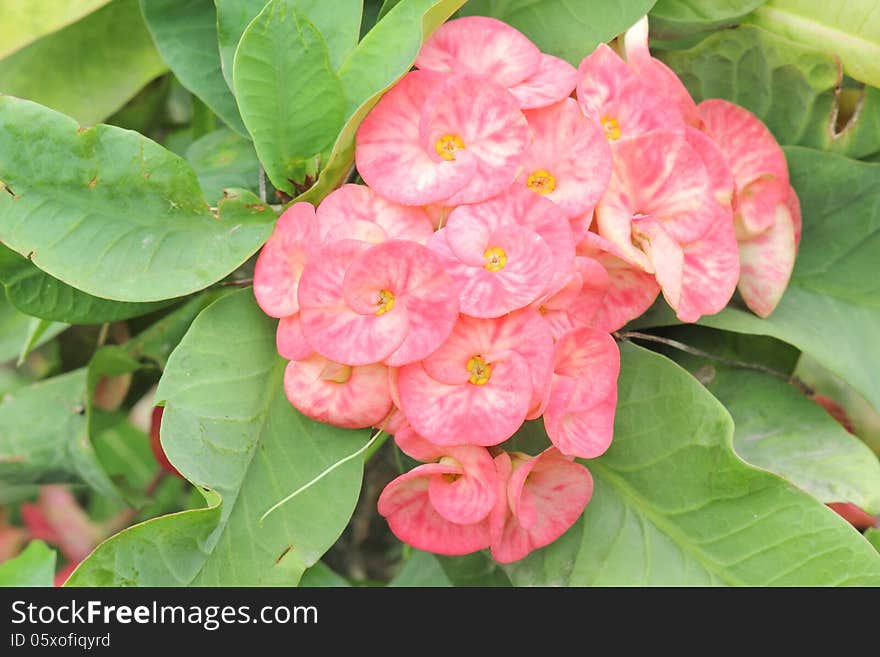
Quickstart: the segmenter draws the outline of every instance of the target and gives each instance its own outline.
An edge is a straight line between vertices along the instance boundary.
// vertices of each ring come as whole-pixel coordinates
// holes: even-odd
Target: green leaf
[[[444,571],[437,557],[433,554],[419,550],[412,549],[409,557],[404,560],[400,568],[392,580],[388,583],[388,587],[451,587],[452,583]]]
[[[38,39],[81,19],[85,16],[106,4],[110,0],[34,0],[23,2],[19,0],[0,0],[0,14],[4,18],[0,25],[0,58],[5,57]]]
[[[732,450],[733,422],[722,406],[693,377],[661,355],[624,343],[614,441],[604,456],[586,462],[594,478],[594,493],[581,521],[556,542],[509,567],[513,584],[618,585],[714,585],[781,586],[880,585],[880,557],[848,524],[828,508],[774,474],[746,465]]]
[[[213,0],[139,0],[147,27],[161,56],[184,86],[197,96],[232,129],[246,137],[247,132],[241,120],[236,102],[222,74],[217,32],[217,14]]]
[[[867,540],[879,553],[880,551],[880,529],[873,528],[869,528],[864,535]]]
[[[713,34],[688,50],[662,51],[655,53],[677,73],[697,102],[709,98],[722,98],[741,105],[763,120],[780,143],[807,146],[861,158],[880,151],[880,90],[867,88],[848,111],[850,120],[842,121],[846,108],[841,107],[842,95],[837,94],[842,83],[840,67],[836,59],[827,53],[788,41],[754,26],[743,26]]]
[[[695,0],[657,0],[650,13],[651,35],[663,39],[677,39],[690,34],[708,31],[732,25],[768,0],[714,0],[710,2]]]
[[[40,345],[68,328],[69,324],[59,323],[33,317],[30,321],[28,331],[20,351],[18,359],[16,363],[16,367],[20,367],[26,360],[29,354]]]
[[[821,407],[793,386],[759,373],[746,371],[720,372],[709,389],[725,406],[735,421],[734,448],[749,463],[777,473],[824,502],[851,502],[871,513],[880,513],[880,464],[877,457],[862,441],[850,434]]]
[[[342,84],[330,65],[328,51],[321,33],[295,9],[295,0],[272,0],[243,34],[234,62],[234,87],[244,121],[253,139],[256,150],[269,178],[277,188],[295,195],[297,185],[316,176],[323,152],[331,147],[342,125],[345,100]]]
[[[594,0],[590,2],[579,0],[471,0],[462,9],[463,15],[486,15],[502,20],[521,31],[543,51],[567,60],[576,66],[600,43],[609,41],[633,25],[650,10],[656,0]]]
[[[362,3],[358,0],[335,0],[331,3],[324,0],[293,0],[291,6],[320,32],[326,42],[331,66],[334,70],[338,68],[347,54],[357,44],[361,19]],[[218,33],[223,70],[230,88],[233,86],[233,61],[236,49],[247,26],[267,6],[267,0],[215,0],[218,20]]]
[[[342,532],[356,504],[361,483],[362,461],[356,459],[344,464],[259,523],[259,516],[272,504],[366,443],[366,431],[349,431],[311,421],[295,411],[286,398],[281,384],[285,362],[275,353],[274,322],[258,309],[249,290],[237,291],[212,304],[197,319],[170,359],[156,395],[165,402],[161,441],[170,460],[191,481],[204,489],[208,507],[161,517],[130,528],[103,543],[79,568],[68,583],[77,585],[296,585],[306,568],[315,564]]]
[[[102,494],[113,497],[119,495],[99,461],[88,437],[86,417],[86,369],[82,368],[7,393],[0,401],[0,481],[10,484],[85,482]]]
[[[0,587],[52,587],[55,573],[56,553],[40,540],[34,540],[16,557],[0,564]]]
[[[354,162],[354,140],[357,128],[382,95],[411,68],[424,41],[463,4],[465,0],[401,0],[364,38],[345,60],[339,71],[346,98],[345,123],[338,135],[317,183],[296,199],[318,204],[331,191],[345,180]]]
[[[25,256],[45,272],[89,294],[113,300],[139,302],[175,298],[203,288],[236,269],[260,247],[272,230],[276,214],[252,195],[242,192],[222,201],[215,216],[203,198],[194,172],[185,161],[139,134],[105,125],[80,130],[74,120],[30,102],[0,95],[0,188],[0,238],[6,245]]]
[[[773,315],[763,320],[746,311],[730,307],[719,314],[701,319],[703,325],[738,332],[772,336],[798,347],[858,390],[875,409],[880,409],[880,379],[874,374],[880,370],[880,350],[877,346],[877,337],[880,333],[880,282],[876,275],[876,256],[880,247],[880,165],[856,162],[840,156],[794,147],[785,149],[793,184],[799,196],[803,213],[803,237],[789,286]]]
[[[95,324],[120,320],[147,314],[167,305],[169,302],[137,303],[127,303],[98,298],[76,289],[43,272],[26,258],[0,244],[0,280],[5,286],[8,299],[18,310],[31,316],[54,321],[79,324]]]
[[[313,566],[307,569],[303,575],[299,583],[299,587],[350,587],[351,585],[347,580],[335,572],[321,560]]]
[[[840,57],[845,72],[853,78],[874,86],[880,86],[880,13],[874,0],[848,0],[844,3],[831,3],[821,0],[771,0],[751,14],[750,21],[790,39],[819,49],[831,51]]]
[[[260,163],[251,142],[226,129],[221,129],[203,136],[196,141],[187,149],[186,158],[191,164],[197,175],[204,195],[210,200],[221,199],[226,188],[241,188],[254,192],[258,192]]]
[[[165,71],[166,67],[156,51],[145,26],[136,0],[115,0],[82,20],[38,41],[0,61],[0,92],[29,99],[70,115],[83,124],[94,124],[112,114],[148,82]]]
[[[18,311],[8,300],[4,293],[0,290],[0,364],[19,356],[22,345],[26,339],[30,328],[31,318]]]
[[[458,557],[435,556],[452,585],[460,587],[508,587],[512,585],[509,577],[500,565],[491,558],[487,552],[480,552]]]

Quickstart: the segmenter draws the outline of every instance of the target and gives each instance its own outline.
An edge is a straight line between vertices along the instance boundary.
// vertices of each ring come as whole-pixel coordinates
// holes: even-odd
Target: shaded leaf
[[[228,188],[241,188],[256,193],[259,187],[259,176],[260,164],[251,142],[226,129],[220,129],[202,137],[189,146],[186,152],[186,158],[193,166],[205,197],[212,201],[222,198],[224,190]]]
[[[109,2],[109,0],[31,0],[24,2],[19,0],[0,0],[0,13],[3,17],[0,27],[0,59],[42,37],[58,30],[71,23],[75,22]]]
[[[676,39],[697,32],[709,31],[734,24],[756,8],[763,4],[768,0],[715,0],[708,2],[697,0],[657,0],[650,13],[650,26],[652,35],[664,39]]]
[[[137,0],[115,0],[82,20],[38,41],[0,61],[0,92],[29,99],[62,112],[87,125],[96,123],[111,115],[148,82],[165,71],[166,67],[156,51],[144,24]]]
[[[452,584],[435,555],[421,550],[412,549],[409,557],[404,560],[394,578],[388,583],[388,587],[450,587]]]
[[[350,587],[351,585],[346,579],[339,575],[322,561],[318,561],[314,566],[308,568],[303,575],[299,583],[299,587]]]
[[[656,0],[594,0],[588,3],[577,0],[471,0],[462,9],[463,15],[485,15],[500,19],[523,32],[543,51],[565,59],[576,66],[600,43],[609,41],[634,24],[650,10]]]
[[[217,32],[217,13],[212,0],[139,0],[146,24],[160,54],[182,84],[197,96],[232,129],[246,137],[247,132],[241,120],[235,100],[222,74]]]

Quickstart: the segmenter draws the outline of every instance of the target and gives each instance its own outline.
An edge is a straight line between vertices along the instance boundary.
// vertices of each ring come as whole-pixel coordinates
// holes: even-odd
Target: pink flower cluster
[[[590,472],[574,458],[597,458],[611,444],[620,356],[611,333],[643,313],[661,292],[683,322],[722,310],[738,285],[745,302],[762,316],[772,311],[788,281],[799,231],[799,214],[782,153],[764,126],[747,111],[723,101],[694,102],[674,74],[648,52],[646,19],[626,33],[624,58],[602,44],[576,68],[541,51],[520,32],[492,18],[470,17],[447,22],[424,46],[412,71],[387,93],[362,123],[356,135],[356,165],[366,185],[346,185],[327,196],[317,209],[306,203],[293,204],[282,216],[256,264],[254,292],[265,313],[278,318],[277,347],[289,362],[283,382],[290,402],[309,417],[346,428],[377,427],[393,434],[400,449],[423,464],[389,483],[379,499],[379,510],[399,539],[421,549],[452,555],[490,548],[497,561],[512,562],[556,539],[576,521],[593,493]],[[525,421],[541,417],[552,446],[535,457],[501,447]]]

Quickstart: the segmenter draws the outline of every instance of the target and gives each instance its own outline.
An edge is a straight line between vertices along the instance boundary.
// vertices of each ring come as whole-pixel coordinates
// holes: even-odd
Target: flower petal
[[[770,229],[752,238],[739,242],[739,256],[740,268],[738,288],[747,306],[761,317],[768,317],[778,304],[787,286],[794,264],[796,249],[796,238],[790,211],[786,205],[780,203],[776,210],[776,221]]]
[[[519,101],[521,109],[534,109],[548,106],[570,96],[576,85],[578,76],[577,70],[569,63],[557,57],[542,53],[538,70],[531,75],[514,86],[509,87],[509,92]]]

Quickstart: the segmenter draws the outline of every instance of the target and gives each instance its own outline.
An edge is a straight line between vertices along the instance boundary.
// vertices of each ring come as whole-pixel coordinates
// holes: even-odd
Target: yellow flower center
[[[495,272],[502,270],[505,266],[507,260],[505,251],[498,247],[488,248],[484,253],[484,257],[486,261],[484,268],[490,271]]]
[[[467,147],[459,135],[448,134],[440,137],[435,144],[435,150],[444,160],[455,160],[454,152],[459,150],[463,150]]]
[[[484,385],[490,380],[492,368],[492,365],[488,363],[480,356],[474,356],[467,361],[467,369],[471,374],[469,380],[472,384],[479,385]]]
[[[528,176],[526,184],[529,189],[539,194],[548,194],[554,191],[556,187],[556,182],[555,178],[550,172],[545,169],[539,169]]]
[[[377,303],[378,308],[375,313],[377,315],[382,315],[392,310],[395,300],[394,294],[388,290],[382,289],[379,293]]]
[[[600,119],[607,139],[612,141],[620,138],[621,134],[620,126],[618,120],[613,117],[605,116]]]

